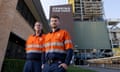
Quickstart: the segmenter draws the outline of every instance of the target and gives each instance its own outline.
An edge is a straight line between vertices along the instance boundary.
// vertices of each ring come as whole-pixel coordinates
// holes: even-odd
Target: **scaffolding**
[[[75,6],[72,8],[74,8],[73,12],[74,10],[74,18],[76,19],[80,19],[81,21],[86,20],[92,20],[93,21],[103,19],[102,17],[104,13],[103,12],[103,4],[101,0],[76,0],[72,1],[75,2],[71,4]],[[71,3],[70,0],[69,1],[69,3]]]

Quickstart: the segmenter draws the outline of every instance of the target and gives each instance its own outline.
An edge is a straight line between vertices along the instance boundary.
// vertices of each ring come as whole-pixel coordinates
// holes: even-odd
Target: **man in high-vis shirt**
[[[26,42],[26,63],[25,63],[23,72],[42,72],[41,69],[42,62],[41,59],[42,54],[41,56],[43,49],[44,51],[44,45],[43,47],[44,40],[44,36],[42,30],[42,24],[40,22],[36,22],[34,26],[35,34],[30,35],[27,41]]]
[[[70,63],[73,53],[73,46],[69,33],[65,30],[61,29],[58,27],[60,24],[60,18],[57,16],[53,16],[50,18],[50,22],[51,32],[46,35],[45,38],[45,44],[44,42],[45,49],[45,58],[43,58],[43,65],[42,63],[43,72],[66,72],[66,70],[68,66]]]

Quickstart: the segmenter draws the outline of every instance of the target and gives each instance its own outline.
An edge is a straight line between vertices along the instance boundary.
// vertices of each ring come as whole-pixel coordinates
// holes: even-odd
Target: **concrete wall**
[[[20,37],[24,39],[25,40],[26,40],[29,34],[33,33],[33,29],[29,26],[28,21],[27,23],[24,19],[19,13],[16,9],[16,5],[18,0],[0,0],[0,72],[1,70],[2,64],[4,59],[5,53],[7,46],[8,41],[10,32],[14,32],[16,34]]]

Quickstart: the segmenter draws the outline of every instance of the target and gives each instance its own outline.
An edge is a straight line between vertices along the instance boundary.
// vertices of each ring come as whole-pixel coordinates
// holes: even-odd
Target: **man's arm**
[[[70,62],[72,58],[73,53],[73,49],[68,49],[67,52],[66,59],[65,57],[65,62],[59,65],[60,68],[61,66],[65,69],[67,69],[69,64],[70,64]]]
[[[42,54],[41,58],[42,64],[41,68],[43,69],[44,67],[45,61],[46,63],[45,56],[45,52],[42,52]]]
[[[66,51],[66,55],[65,62],[68,66],[69,65],[73,55],[73,46],[71,38],[68,32],[66,30],[65,32],[64,39],[64,43]]]
[[[68,49],[66,55],[65,64],[69,65],[73,55],[73,49]]]
[[[45,52],[42,52],[41,61],[42,59],[42,64],[45,64]]]
[[[68,65],[69,65],[73,55],[73,45],[69,34],[66,30],[65,32],[64,39],[64,44],[66,51],[66,55],[65,62],[59,65],[60,66],[61,66],[65,69],[67,69]]]

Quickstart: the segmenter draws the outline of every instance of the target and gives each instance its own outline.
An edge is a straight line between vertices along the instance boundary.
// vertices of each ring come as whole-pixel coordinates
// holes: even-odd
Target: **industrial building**
[[[17,59],[24,59],[25,57],[24,49],[25,45],[25,41],[28,37],[29,35],[34,33],[33,26],[34,26],[34,22],[37,21],[41,21],[43,24],[44,31],[46,34],[49,30],[49,27],[47,23],[47,20],[44,13],[43,9],[41,5],[40,0],[0,0],[0,26],[1,24],[0,29],[0,72],[3,64],[4,59],[7,58],[14,59],[12,58]]]
[[[80,63],[83,63],[82,60],[91,59],[95,58],[108,57],[113,55],[112,50],[111,42],[109,36],[109,32],[107,28],[108,23],[105,19],[104,21],[104,15],[103,4],[102,0],[68,0],[68,3],[72,5],[73,11],[74,26],[73,33],[74,37],[73,41],[75,48],[75,56],[81,60]]]

